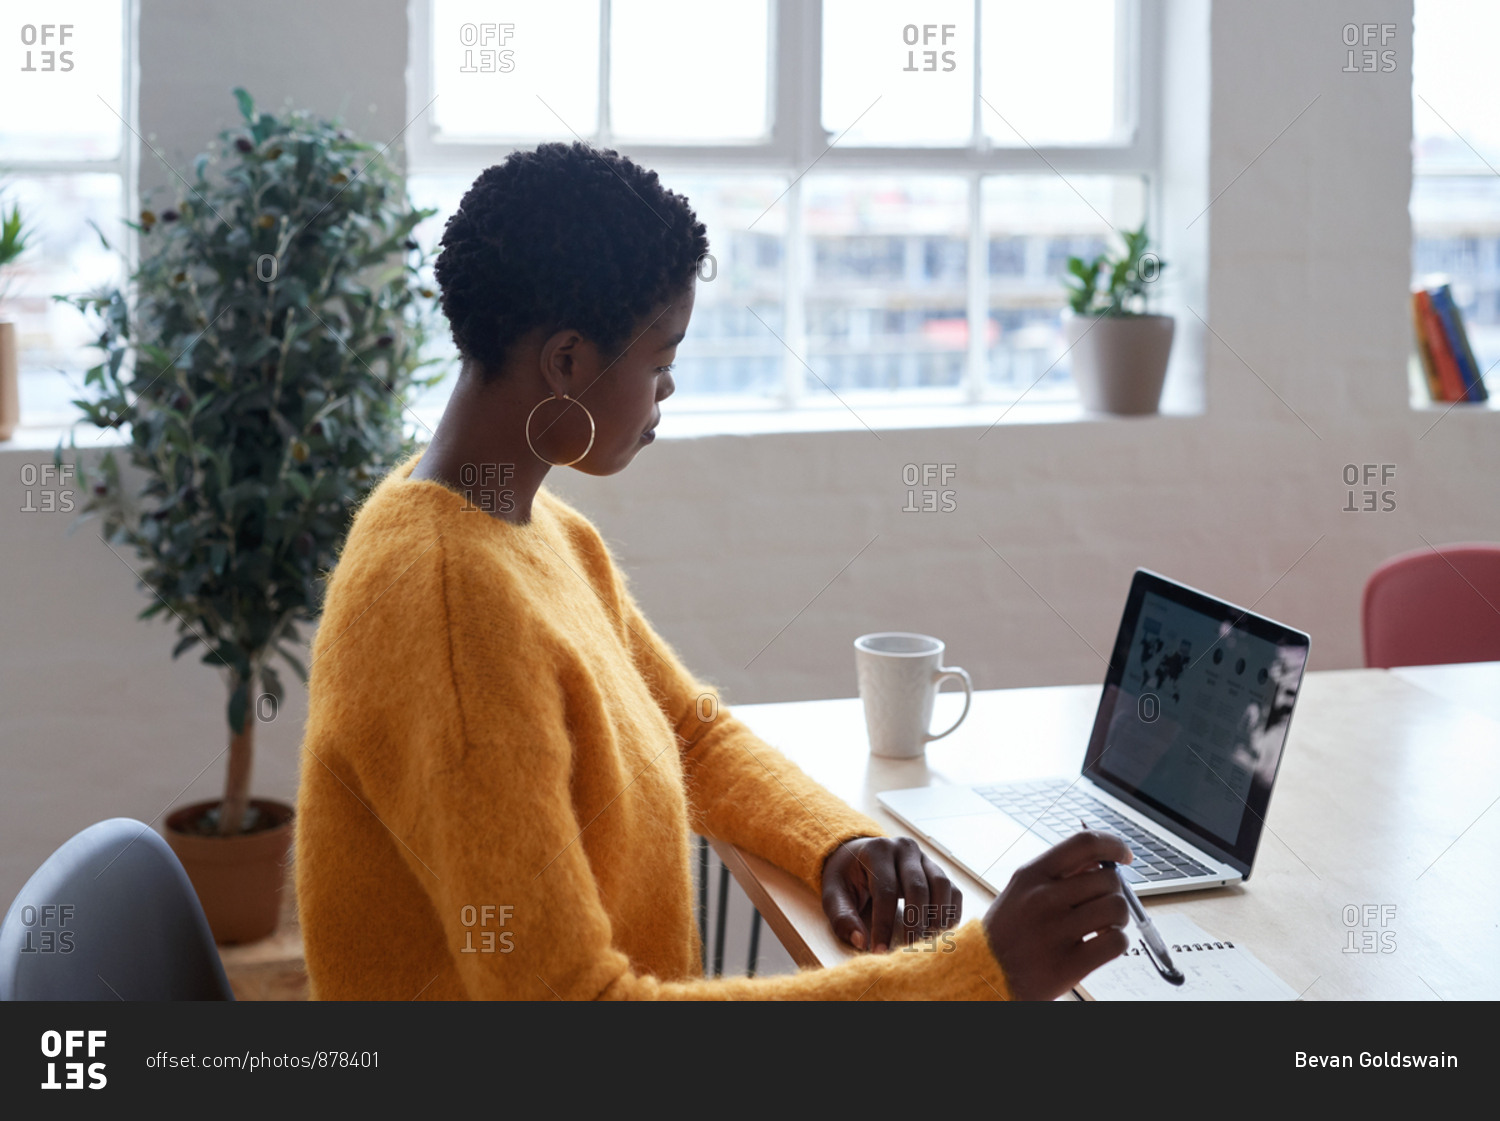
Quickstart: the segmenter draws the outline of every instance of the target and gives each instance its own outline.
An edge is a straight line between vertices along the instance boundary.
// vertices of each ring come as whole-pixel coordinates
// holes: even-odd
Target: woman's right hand
[[[1124,931],[1131,916],[1116,872],[1101,866],[1102,860],[1128,864],[1134,857],[1125,842],[1112,834],[1092,831],[1075,834],[1017,870],[984,916],[983,923],[993,955],[1001,966],[1015,999],[1056,999],[1099,966],[1123,953],[1130,943]]]

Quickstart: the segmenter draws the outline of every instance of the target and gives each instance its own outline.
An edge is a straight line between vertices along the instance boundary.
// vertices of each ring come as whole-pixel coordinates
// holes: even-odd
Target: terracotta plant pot
[[[1116,415],[1141,415],[1157,413],[1173,339],[1175,323],[1173,317],[1162,315],[1132,315],[1124,316],[1069,316],[1063,323],[1075,382],[1086,411]]]
[[[6,440],[10,438],[19,422],[18,357],[16,328],[13,322],[0,322],[0,440]]]
[[[166,820],[165,838],[184,867],[198,895],[216,942],[226,944],[249,942],[267,937],[276,930],[285,875],[285,864],[292,836],[293,808],[277,802],[253,799],[250,804],[275,823],[269,828],[228,838],[183,831],[219,802],[215,801],[194,804],[174,810]]]

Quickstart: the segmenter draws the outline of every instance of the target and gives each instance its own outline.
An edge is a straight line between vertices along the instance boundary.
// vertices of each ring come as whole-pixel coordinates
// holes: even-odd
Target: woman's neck
[[[463,370],[437,429],[411,476],[436,482],[465,495],[471,508],[512,524],[529,524],[534,498],[551,466],[537,458],[528,446],[524,425],[530,406],[519,401],[509,378],[486,384],[468,367]]]

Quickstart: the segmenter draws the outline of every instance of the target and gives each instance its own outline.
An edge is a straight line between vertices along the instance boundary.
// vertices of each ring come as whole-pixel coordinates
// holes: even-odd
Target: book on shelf
[[[1413,324],[1418,356],[1430,397],[1436,402],[1482,402],[1488,400],[1488,392],[1468,338],[1462,315],[1446,283],[1430,289],[1419,289],[1412,294]]]
[[[1446,401],[1446,393],[1432,349],[1427,340],[1426,317],[1429,309],[1425,306],[1426,294],[1421,291],[1411,293],[1411,302],[1414,338],[1419,362],[1430,399],[1435,402]]]
[[[1461,313],[1453,299],[1449,285],[1443,284],[1433,292],[1432,296],[1446,331],[1465,386],[1467,401],[1487,401],[1488,394],[1469,342]]]

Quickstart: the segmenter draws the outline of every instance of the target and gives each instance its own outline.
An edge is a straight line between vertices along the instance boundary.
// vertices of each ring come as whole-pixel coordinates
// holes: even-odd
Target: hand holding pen
[[[1002,969],[1012,998],[1051,1000],[1069,992],[1085,976],[1129,950],[1130,941],[1126,931],[1132,917],[1111,862],[1131,860],[1131,851],[1120,837],[1106,832],[1084,832],[1069,837],[1017,870],[981,920],[993,954]]]
[[[1119,872],[1117,862],[1102,860],[1101,865],[1116,875],[1132,916],[1143,937],[1143,943],[1152,962],[1160,976],[1173,985],[1183,985],[1186,978],[1173,964],[1164,941],[1128,882]],[[1081,819],[1081,824],[1085,831],[1089,829],[1087,823]]]

